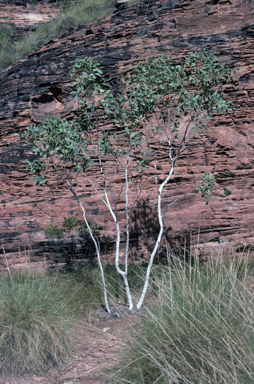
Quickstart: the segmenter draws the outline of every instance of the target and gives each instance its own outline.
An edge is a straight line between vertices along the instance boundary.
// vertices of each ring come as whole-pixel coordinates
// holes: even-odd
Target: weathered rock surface
[[[1,131],[0,154],[0,237],[10,266],[24,266],[28,260],[44,263],[42,246],[45,240],[42,229],[53,217],[56,224],[61,223],[64,216],[78,212],[77,204],[69,192],[62,187],[57,188],[54,180],[47,189],[35,187],[30,180],[31,176],[26,170],[25,160],[32,156],[28,146],[19,142],[19,138],[14,134],[23,130],[32,123],[37,123],[54,114],[70,119],[76,106],[70,94],[71,86],[68,72],[76,58],[87,56],[100,61],[105,74],[112,76],[116,88],[121,73],[130,70],[135,62],[166,52],[174,58],[178,59],[186,55],[188,51],[206,48],[214,50],[223,60],[232,62],[234,67],[239,67],[234,83],[224,86],[225,96],[232,100],[233,111],[224,117],[215,116],[208,129],[189,142],[179,162],[173,179],[165,190],[164,197],[166,203],[170,203],[180,195],[190,192],[187,196],[170,207],[165,218],[166,236],[169,242],[182,242],[191,235],[194,241],[200,243],[199,248],[204,255],[207,247],[215,247],[219,245],[240,247],[246,243],[252,244],[254,191],[254,111],[254,5],[246,0],[219,0],[208,6],[204,0],[191,1],[180,0],[172,10],[172,2],[146,1],[118,11],[111,16],[72,30],[26,57],[2,72],[0,79],[1,94],[0,127]],[[151,159],[143,180],[144,189],[137,209],[133,214],[132,243],[141,255],[145,255],[158,225],[154,210],[156,195],[153,167],[157,161],[159,179],[164,175],[168,167],[166,147],[157,137],[151,137],[149,143],[152,152]],[[114,240],[114,226],[109,214],[84,180],[80,179],[77,183],[78,194],[86,201],[90,220],[97,223],[101,229],[101,235]],[[214,172],[218,185],[208,206],[194,191],[202,172]],[[121,185],[117,174],[113,174],[115,191],[120,190]],[[224,186],[233,193],[225,197]],[[5,258],[1,262],[5,267]]]
[[[30,31],[35,29],[38,24],[49,22],[51,20],[59,14],[59,10],[55,4],[40,3],[34,4],[30,4],[28,0],[27,2],[21,0],[16,2],[12,2],[8,0],[5,2],[2,0],[0,3],[0,24],[6,24],[12,27],[14,31],[11,37],[11,40],[15,40],[20,39],[26,34]]]
[[[22,28],[20,27],[26,28],[30,26],[33,26],[40,23],[44,23],[50,21],[54,17],[59,14],[59,10],[51,4],[41,4],[31,5],[27,4],[27,6],[20,6],[9,4],[0,4],[0,23],[8,23],[12,24],[17,27]]]

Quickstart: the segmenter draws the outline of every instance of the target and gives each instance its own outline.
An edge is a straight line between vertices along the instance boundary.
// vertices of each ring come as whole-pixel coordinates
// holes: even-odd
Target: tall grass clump
[[[4,68],[13,63],[13,57],[11,53],[13,44],[11,42],[11,38],[14,33],[14,30],[7,24],[0,24],[0,69]]]
[[[44,37],[48,38],[58,36],[73,27],[77,27],[78,26],[100,18],[113,11],[113,5],[115,4],[113,0],[81,0],[77,3],[70,3],[66,8],[62,10],[58,16],[47,23],[40,24],[36,29],[36,33],[38,37]]]
[[[31,31],[24,37],[20,39],[16,38],[15,41],[11,41],[10,37],[14,32],[7,26],[2,26],[0,30],[0,70],[2,70],[13,63],[22,58],[23,58],[37,48],[46,44],[53,38],[55,38],[66,32],[71,28],[87,23],[105,16],[113,12],[115,3],[115,0],[81,0],[78,2],[67,2],[65,7],[61,10],[60,14],[49,22],[38,25],[35,31]]]
[[[28,273],[18,273],[0,277],[0,375],[11,374],[16,375],[30,372],[37,373],[41,372],[58,364],[72,351],[73,343],[73,334],[72,329],[73,321],[70,308],[65,297],[58,285],[57,279],[53,279]]]
[[[58,286],[68,303],[68,305],[71,311],[76,318],[85,317],[89,316],[102,307],[103,299],[103,291],[101,282],[100,271],[98,267],[93,265],[83,265],[74,270],[64,270],[61,272],[53,272],[52,277],[56,276]]]
[[[126,306],[128,305],[128,301],[126,293],[122,283],[122,276],[118,274],[114,265],[105,265],[104,268],[105,277],[110,306],[117,307],[118,305],[122,305]],[[130,264],[128,268],[128,276],[130,289],[134,296],[136,301],[139,294],[140,295],[142,291],[147,265],[143,264],[137,265]],[[153,279],[153,274],[151,279]]]
[[[104,307],[104,297],[99,266],[88,263],[87,264],[77,268],[76,270],[69,270],[57,273],[58,286],[68,299],[68,304],[76,318],[88,319],[92,318],[96,310],[102,310]],[[116,307],[120,304],[124,305],[127,299],[122,284],[122,280],[116,270],[114,265],[105,265],[104,270],[110,306],[112,307]],[[135,292],[139,292],[142,288],[145,269],[140,266],[131,266],[129,267],[130,281],[130,287]]]
[[[108,382],[121,383],[150,384],[188,384],[250,384],[254,382],[254,295],[248,288],[249,277],[248,272],[248,263],[243,260],[239,261],[223,262],[219,260],[211,260],[205,265],[199,265],[198,260],[185,262],[172,258],[168,267],[156,281],[157,291],[157,304],[144,315],[139,324],[133,331],[129,347],[119,366],[115,368]]]

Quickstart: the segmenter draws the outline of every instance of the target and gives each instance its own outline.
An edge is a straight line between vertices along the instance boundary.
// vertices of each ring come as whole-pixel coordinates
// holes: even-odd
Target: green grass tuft
[[[53,279],[27,273],[20,273],[0,277],[0,373],[3,375],[9,373],[16,375],[31,372],[37,373],[43,371],[58,364],[72,351],[73,343],[73,335],[72,330],[73,320],[71,312],[66,299],[59,288],[57,279]]]
[[[37,274],[30,272],[11,273],[7,275],[0,275],[0,375],[12,374],[17,375],[28,373],[40,373],[61,363],[73,350],[76,338],[74,330],[75,325],[79,319],[90,321],[96,310],[103,308],[104,299],[100,271],[97,265],[87,264],[73,270],[56,271],[46,274]],[[105,270],[107,277],[107,283],[112,307],[120,303],[124,303],[124,294],[122,277],[118,276],[114,266],[106,266]],[[130,285],[134,290],[140,288],[141,282],[142,268],[130,267]]]
[[[71,1],[60,13],[57,17],[46,23],[38,25],[35,31],[30,31],[24,38],[11,41],[11,36],[16,32],[6,25],[2,24],[0,31],[0,70],[4,69],[18,60],[23,58],[34,50],[50,41],[50,39],[58,37],[71,28],[87,23],[105,16],[113,12],[115,0],[81,0],[77,3]],[[133,0],[129,3],[132,4]]]
[[[75,270],[71,271],[59,272],[55,275],[55,273],[51,274],[53,279],[56,275],[58,287],[64,295],[72,312],[76,318],[84,317],[88,316],[96,310],[102,307],[104,300],[101,278],[99,267],[90,265],[86,265]]]
[[[161,384],[171,383],[176,384],[250,384],[254,382],[254,297],[247,284],[252,278],[249,274],[248,263],[242,260],[229,262],[223,262],[216,260],[212,260],[205,266],[195,262],[181,262],[176,259],[172,259],[171,263],[161,276],[156,282],[157,300],[158,304],[144,315],[140,323],[133,331],[128,351],[124,355],[119,366],[114,368],[109,382],[119,383],[148,384],[152,383]]]

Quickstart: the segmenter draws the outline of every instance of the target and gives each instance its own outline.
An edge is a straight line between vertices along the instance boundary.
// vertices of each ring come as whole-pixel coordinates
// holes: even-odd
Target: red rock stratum
[[[42,230],[53,216],[55,224],[61,223],[64,216],[78,212],[78,206],[70,193],[53,182],[45,189],[33,185],[30,174],[26,171],[25,160],[31,158],[32,154],[28,146],[21,143],[15,133],[21,132],[32,123],[38,123],[53,113],[71,120],[76,105],[70,95],[71,87],[69,71],[76,58],[87,56],[100,61],[105,74],[112,77],[112,84],[117,90],[121,74],[130,70],[137,61],[166,53],[177,60],[185,56],[187,52],[205,48],[214,51],[223,61],[231,62],[233,67],[238,69],[234,82],[224,87],[225,97],[232,101],[232,111],[224,116],[217,116],[209,123],[209,127],[196,138],[191,139],[182,155],[173,178],[165,190],[164,197],[165,203],[169,203],[182,194],[190,193],[171,207],[165,218],[166,236],[170,243],[182,242],[191,235],[194,241],[198,241],[200,250],[205,254],[207,248],[216,247],[221,244],[240,247],[251,243],[254,228],[252,211],[254,203],[254,109],[254,4],[246,0],[213,0],[213,6],[202,0],[190,1],[181,0],[177,2],[145,1],[117,11],[111,16],[74,29],[35,51],[1,73],[0,78],[0,127],[1,131],[0,154],[0,237],[10,266],[23,267],[28,260],[44,263],[44,256],[49,257],[44,248],[45,235]],[[151,158],[143,180],[143,190],[138,207],[133,215],[132,244],[141,256],[146,254],[157,227],[157,221],[155,212],[156,194],[153,167],[155,163],[159,164],[158,178],[162,177],[167,169],[168,159],[165,145],[160,141],[158,135],[149,139]],[[80,179],[77,183],[77,191],[87,204],[90,219],[101,227],[101,234],[111,243],[114,238],[114,227],[109,215],[91,188]],[[200,197],[195,195],[195,189],[203,172],[213,172],[218,184],[208,206]],[[121,180],[113,174],[115,191],[121,188]],[[233,193],[225,197],[224,186]],[[1,266],[5,267],[5,259],[2,254]]]

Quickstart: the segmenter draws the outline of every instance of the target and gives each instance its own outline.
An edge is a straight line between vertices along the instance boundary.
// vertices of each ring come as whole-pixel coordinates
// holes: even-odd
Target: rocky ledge
[[[2,0],[0,3],[0,24],[6,24],[12,27],[13,31],[12,35],[10,39],[13,40],[21,39],[24,36],[31,31],[35,30],[37,25],[43,23],[47,23],[59,14],[59,10],[54,4],[42,3],[39,2],[35,4],[23,1],[11,2],[9,0],[5,2]]]

